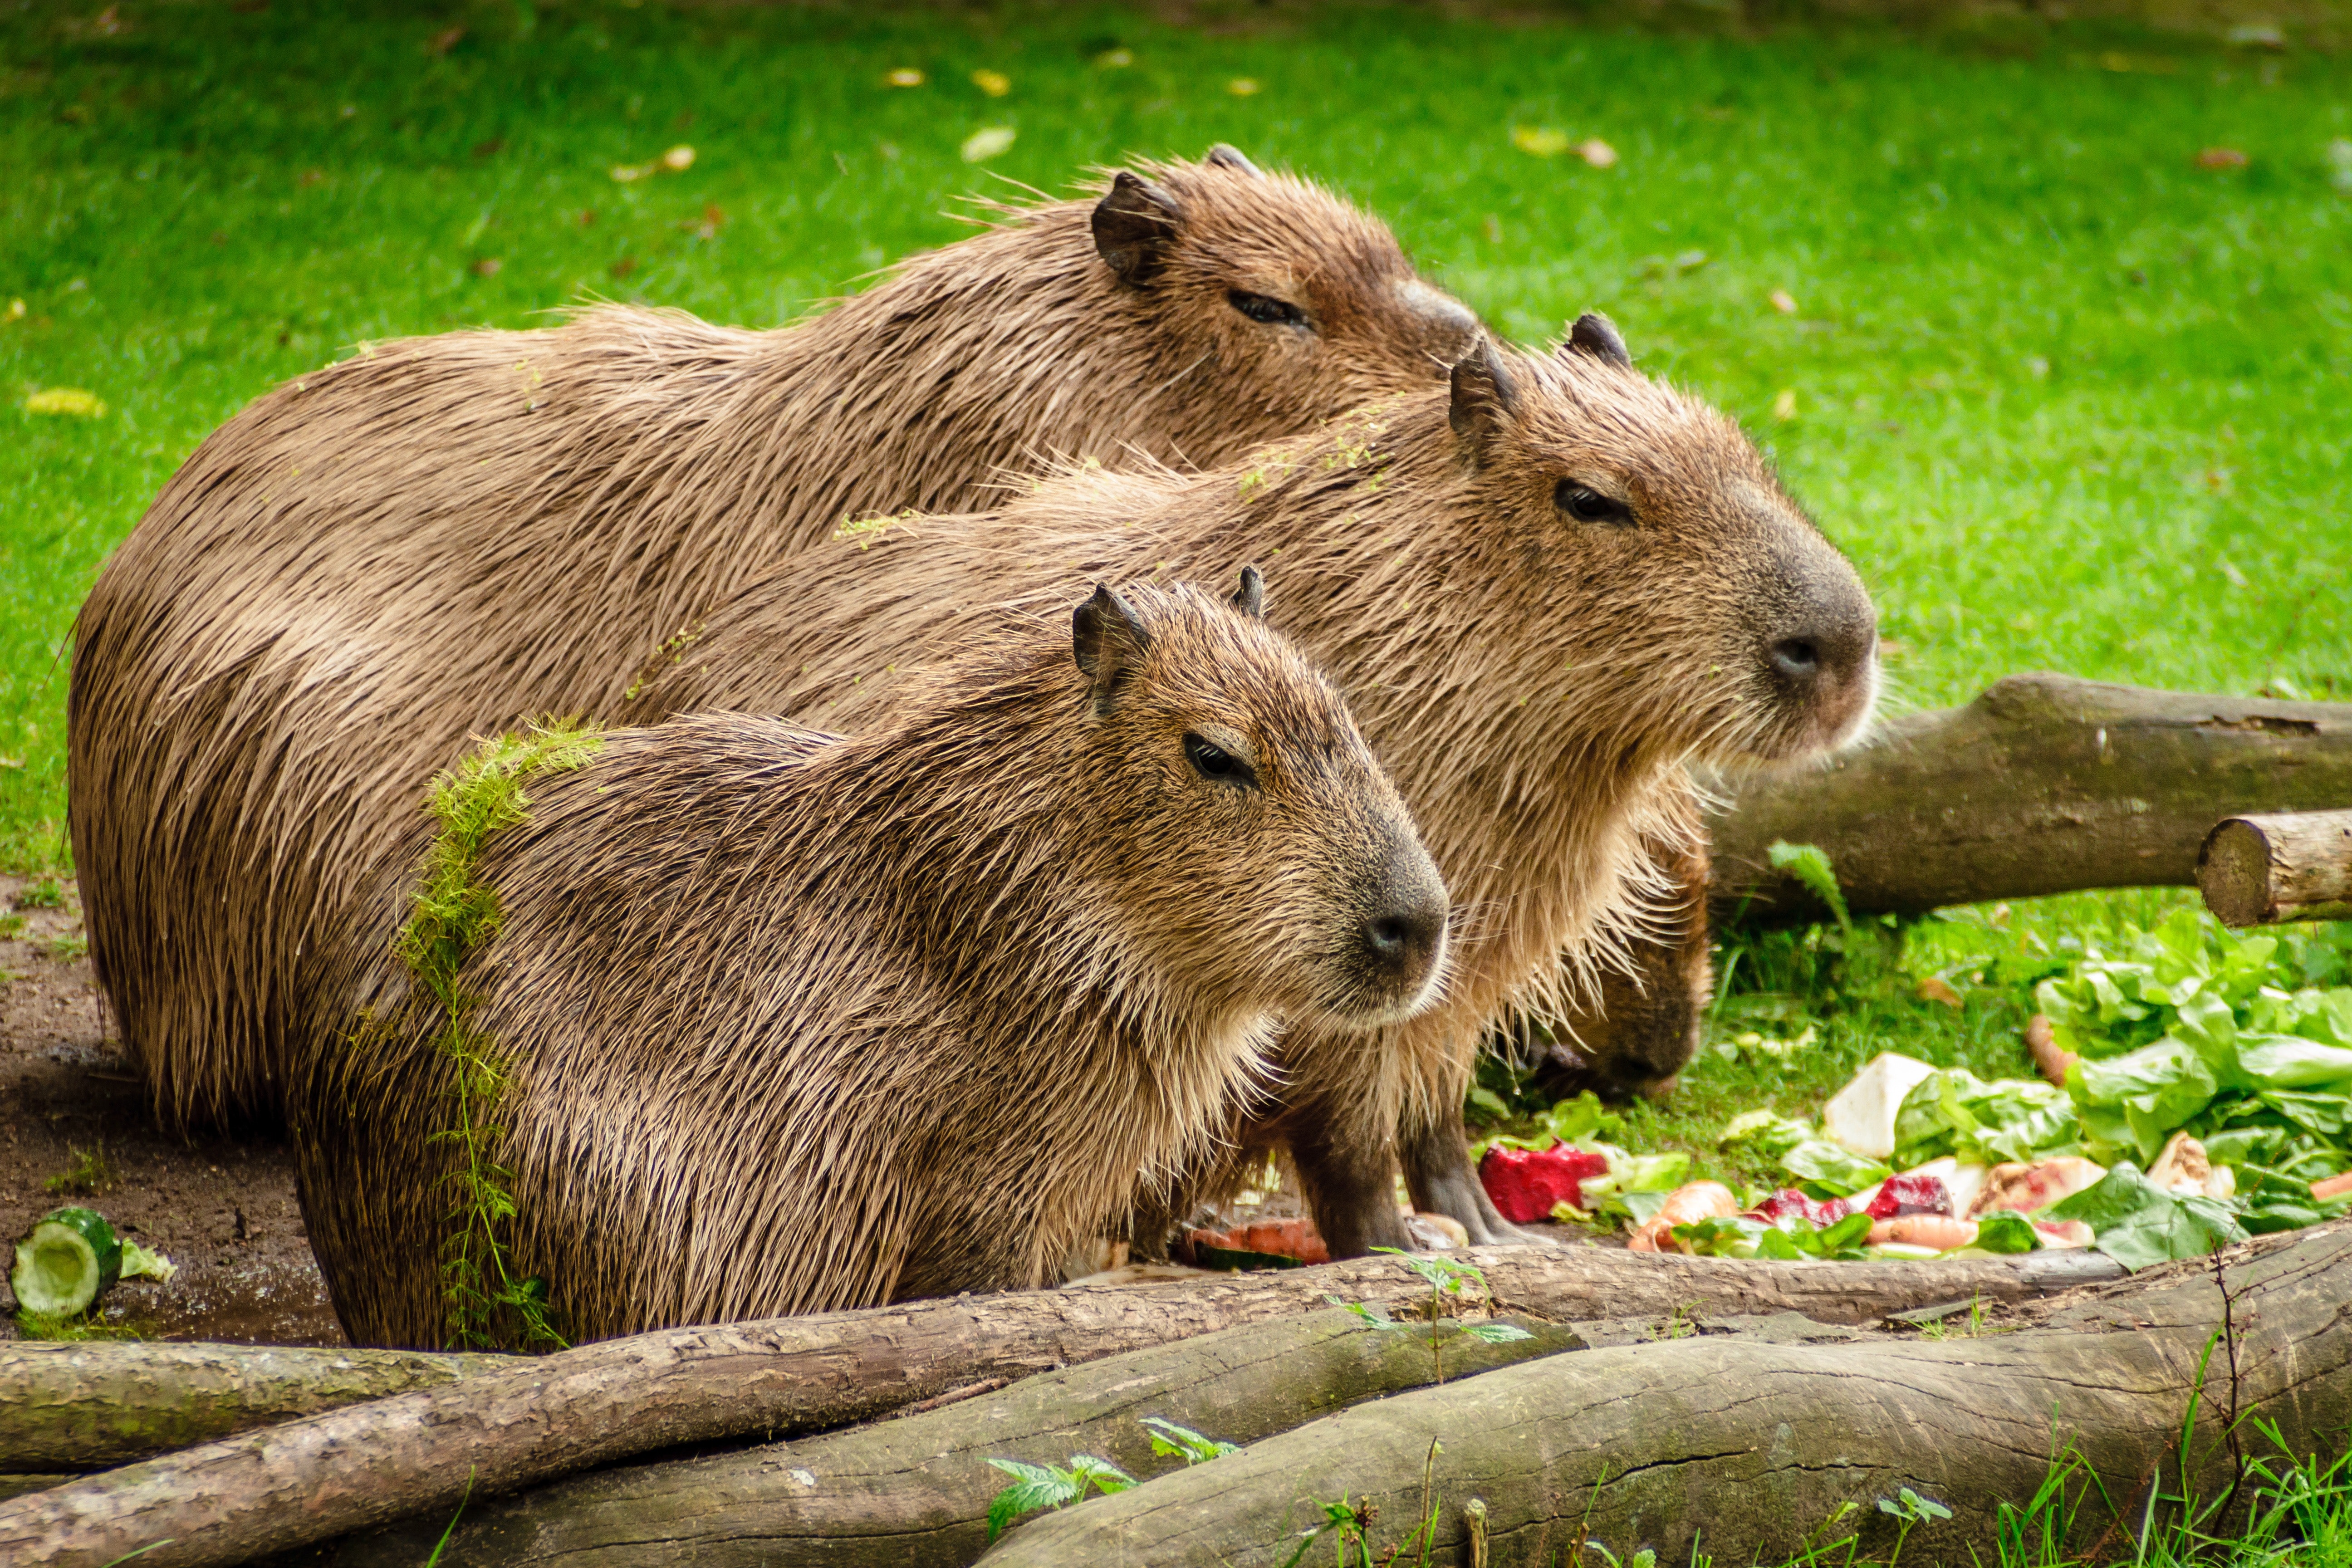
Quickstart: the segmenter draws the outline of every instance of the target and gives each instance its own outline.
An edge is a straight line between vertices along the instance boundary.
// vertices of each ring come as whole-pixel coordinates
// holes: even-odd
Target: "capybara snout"
[[[1290,1015],[1378,1024],[1409,1016],[1434,999],[1445,958],[1448,908],[1444,884],[1402,802],[1365,743],[1339,693],[1261,621],[1261,578],[1248,568],[1232,602],[1241,616],[1167,616],[1149,628],[1121,595],[1104,587],[1074,612],[1074,655],[1090,687],[1104,799],[1120,803],[1108,827],[1138,876],[1130,909],[1144,939],[1192,967],[1246,959]],[[1244,931],[1266,939],[1263,946],[1237,939]]]
[[[1377,877],[1366,886],[1354,961],[1359,974],[1352,992],[1370,1005],[1333,1005],[1328,1010],[1353,1023],[1376,1023],[1401,1020],[1425,1006],[1440,985],[1447,948],[1448,900],[1435,867],[1417,840],[1402,837],[1392,842],[1391,852]]]
[[[1788,592],[1778,603],[1767,600],[1759,638],[1764,684],[1783,721],[1758,752],[1768,758],[1834,747],[1852,738],[1865,721],[1875,700],[1878,682],[1876,617],[1874,608],[1849,564],[1810,531],[1792,530],[1791,548],[1780,558],[1780,575]]]

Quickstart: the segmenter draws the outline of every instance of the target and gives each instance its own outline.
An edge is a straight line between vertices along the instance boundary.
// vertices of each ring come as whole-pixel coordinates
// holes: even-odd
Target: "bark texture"
[[[2352,810],[2231,817],[2215,826],[2201,847],[2197,870],[2199,885],[2209,909],[2227,924],[2242,927],[2288,921],[2352,919]]]
[[[1236,1329],[1029,1379],[919,1415],[810,1439],[601,1471],[466,1510],[440,1555],[442,1568],[552,1563],[633,1568],[687,1563],[713,1568],[963,1568],[986,1548],[989,1501],[1013,1479],[986,1463],[991,1456],[1066,1466],[1073,1453],[1102,1457],[1139,1479],[1181,1468],[1181,1459],[1154,1454],[1142,1417],[1156,1415],[1225,1442],[1248,1443],[1369,1399],[1432,1384],[1434,1371],[1424,1328],[1379,1331],[1336,1308],[1308,1317]],[[1574,1329],[1528,1321],[1531,1339],[1490,1347],[1458,1334],[1443,1344],[1447,1382],[1585,1344]],[[335,1568],[411,1568],[429,1556],[448,1521],[429,1515],[404,1528],[343,1544]]]
[[[853,1312],[668,1331],[593,1344],[474,1378],[310,1416],[0,1504],[0,1560],[99,1568],[142,1549],[142,1568],[233,1563],[380,1526],[419,1511],[454,1508],[463,1495],[496,1495],[669,1447],[828,1429],[887,1413],[993,1377],[1015,1378],[1221,1329],[1322,1310],[1327,1293],[1409,1308],[1419,1284],[1391,1259],[1371,1258],[1313,1268],[1134,1288],[1105,1287],[919,1302]],[[1485,1269],[1499,1307],[1557,1320],[1794,1310],[1828,1321],[1864,1322],[1908,1308],[1953,1300],[2019,1300],[2098,1276],[2115,1266],[2087,1254],[1885,1266],[1661,1258],[1593,1247],[1482,1248],[1464,1256]]]
[[[263,1426],[410,1390],[446,1384],[471,1373],[511,1364],[511,1358],[487,1355],[180,1343],[15,1342],[0,1348],[0,1472],[68,1471],[113,1466]]]
[[[1470,1562],[1468,1515],[1481,1513],[1492,1568],[1576,1561],[1586,1531],[1619,1556],[1654,1547],[1662,1562],[1688,1562],[1695,1542],[1717,1562],[1780,1561],[1853,1504],[1825,1539],[1860,1531],[1864,1554],[1885,1557],[1895,1526],[1873,1505],[1907,1486],[1948,1506],[1955,1517],[1915,1532],[1904,1555],[1953,1563],[1992,1538],[1997,1505],[2032,1498],[2060,1447],[2070,1443],[2104,1484],[2114,1515],[2093,1501],[2077,1517],[2071,1544],[2078,1552],[2139,1514],[2153,1484],[2177,1492],[2181,1422],[2197,1398],[2189,1486],[2209,1498],[2230,1489],[2236,1453],[2263,1450],[2252,1417],[2270,1421],[2295,1454],[2336,1452],[2352,1415],[2352,1321],[2343,1310],[2343,1280],[2352,1274],[2352,1226],[2277,1235],[2120,1285],[2074,1293],[2017,1331],[1949,1340],[1805,1344],[1707,1336],[1549,1358],[1475,1380],[1363,1405],[1255,1445],[1244,1453],[1022,1526],[983,1560],[990,1568],[1068,1563],[1274,1565],[1285,1563],[1332,1500],[1375,1507],[1372,1561],[1423,1518],[1424,1473],[1438,1516],[1433,1563]],[[2238,1418],[2239,1449],[2224,1432]]]
[[[1816,844],[1830,856],[1850,908],[1858,912],[1920,913],[1944,905],[2106,887],[2196,884],[2200,846],[2217,819],[2235,814],[2312,811],[2352,805],[2352,705],[2277,701],[2167,692],[2031,673],[2004,679],[1964,707],[1896,718],[1881,725],[1873,740],[1811,772],[1722,784],[1737,805],[1710,824],[1716,851],[1708,897],[1717,920],[1780,922],[1826,918],[1822,903],[1769,861],[1774,841]]]

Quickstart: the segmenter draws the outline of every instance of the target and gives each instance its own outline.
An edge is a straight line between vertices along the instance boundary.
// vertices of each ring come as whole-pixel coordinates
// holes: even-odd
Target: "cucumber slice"
[[[83,1314],[120,1277],[122,1251],[110,1224],[92,1210],[68,1206],[50,1213],[16,1244],[10,1282],[21,1310],[41,1316],[68,1317]]]

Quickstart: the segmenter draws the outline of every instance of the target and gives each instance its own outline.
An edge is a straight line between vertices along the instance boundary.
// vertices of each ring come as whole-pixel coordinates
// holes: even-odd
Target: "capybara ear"
[[[1111,190],[1098,202],[1092,215],[1092,229],[1100,257],[1125,282],[1140,286],[1158,270],[1164,250],[1178,237],[1183,217],[1175,198],[1159,187],[1127,171],[1117,174]]]
[[[1488,437],[1517,412],[1516,390],[1490,341],[1482,334],[1468,353],[1452,366],[1449,423],[1462,447],[1465,456],[1475,461]]]
[[[1090,679],[1096,715],[1106,716],[1112,710],[1117,687],[1123,676],[1139,666],[1150,641],[1150,634],[1130,605],[1108,586],[1098,584],[1093,595],[1073,611],[1073,648],[1076,664]]]
[[[1262,575],[1255,564],[1244,564],[1241,570],[1239,584],[1230,602],[1234,608],[1243,615],[1257,619],[1264,619],[1264,587]]]
[[[1622,338],[1612,321],[1601,312],[1589,311],[1579,316],[1571,325],[1563,352],[1578,353],[1624,368],[1631,368],[1632,359]]]
[[[1205,162],[1211,165],[1224,168],[1263,180],[1264,173],[1240,151],[1230,144],[1220,142],[1211,147],[1205,156]]]

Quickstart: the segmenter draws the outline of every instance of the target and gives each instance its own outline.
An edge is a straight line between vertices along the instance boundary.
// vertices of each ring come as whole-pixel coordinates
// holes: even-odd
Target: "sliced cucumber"
[[[92,1210],[68,1206],[50,1213],[16,1244],[10,1282],[21,1310],[41,1316],[71,1317],[86,1312],[101,1292],[117,1282],[121,1268],[121,1247],[110,1223]]]

